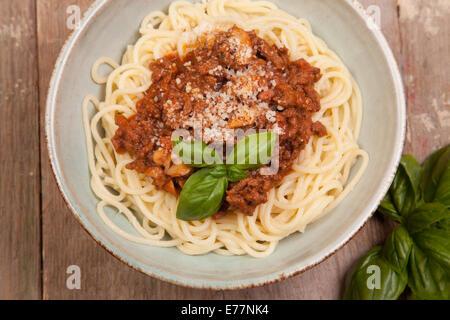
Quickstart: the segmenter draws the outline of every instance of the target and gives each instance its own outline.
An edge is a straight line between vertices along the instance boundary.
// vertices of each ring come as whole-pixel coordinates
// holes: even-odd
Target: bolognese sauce
[[[236,210],[251,215],[258,205],[267,201],[267,194],[270,189],[279,185],[284,177],[291,172],[294,163],[312,135],[325,136],[326,128],[319,122],[313,122],[312,115],[321,109],[319,96],[313,87],[321,78],[320,69],[313,67],[304,59],[290,61],[287,48],[279,48],[258,37],[254,31],[246,31],[234,25],[231,30],[213,33],[198,40],[183,57],[174,54],[168,55],[151,63],[152,83],[136,106],[137,113],[129,118],[117,113],[115,120],[118,128],[111,140],[117,153],[128,153],[135,159],[126,167],[152,178],[153,183],[157,188],[177,195],[186,181],[195,169],[185,164],[175,164],[172,160],[172,134],[175,130],[184,129],[193,133],[196,127],[201,127],[203,142],[212,144],[229,139],[230,132],[234,129],[264,129],[276,132],[279,138],[279,171],[271,176],[262,175],[260,169],[249,170],[247,178],[229,185],[224,202],[218,216]]]

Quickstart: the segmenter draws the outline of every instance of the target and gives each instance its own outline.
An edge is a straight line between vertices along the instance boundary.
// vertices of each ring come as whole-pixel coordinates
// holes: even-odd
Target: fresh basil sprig
[[[227,159],[226,164],[223,164],[220,158],[213,149],[208,148],[205,143],[197,141],[189,142],[185,142],[180,139],[174,140],[174,151],[184,163],[197,168],[202,168],[189,177],[182,189],[179,200],[177,210],[177,218],[186,221],[194,221],[203,220],[217,213],[222,204],[229,182],[238,182],[244,179],[248,176],[246,170],[257,168],[267,164],[270,160],[275,146],[276,138],[276,134],[271,132],[266,132],[248,136],[237,143]]]
[[[344,299],[397,299],[408,285],[412,292],[410,299],[450,299],[450,145],[436,152],[421,166],[417,162],[412,156],[403,156],[398,170],[388,193],[383,200],[378,210],[401,225],[395,228],[382,247],[376,247],[363,257],[347,274],[346,287],[344,295]],[[372,275],[371,271],[374,267],[379,271],[378,287],[369,285],[368,281]]]

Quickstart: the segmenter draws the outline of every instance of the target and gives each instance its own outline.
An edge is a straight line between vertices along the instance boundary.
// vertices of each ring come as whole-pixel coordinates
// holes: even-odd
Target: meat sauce
[[[293,164],[312,135],[322,136],[326,134],[326,128],[319,122],[313,122],[312,115],[321,108],[318,94],[313,87],[321,78],[320,69],[312,67],[305,59],[290,61],[287,49],[271,45],[251,31],[247,32],[235,26],[228,31],[212,33],[198,40],[183,57],[174,54],[166,56],[150,64],[153,82],[136,106],[137,113],[129,118],[117,113],[115,120],[118,128],[112,140],[115,150],[119,153],[130,153],[135,160],[126,167],[152,178],[154,185],[158,188],[177,195],[185,182],[195,169],[183,164],[172,163],[172,133],[179,128],[193,133],[197,126],[201,126],[202,140],[207,143],[227,140],[231,129],[265,129],[279,133],[279,169],[277,173],[269,176],[261,174],[260,169],[249,170],[248,177],[237,183],[230,183],[221,210],[215,217],[237,210],[251,215],[258,205],[267,201],[267,194],[270,189],[279,185],[284,177],[291,172]]]

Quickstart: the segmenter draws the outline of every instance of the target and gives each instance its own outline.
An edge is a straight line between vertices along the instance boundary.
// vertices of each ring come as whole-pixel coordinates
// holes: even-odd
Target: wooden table
[[[2,113],[0,119],[0,196],[0,299],[236,299],[336,299],[341,297],[343,277],[349,267],[371,247],[383,241],[393,225],[378,214],[373,217],[352,241],[326,261],[299,276],[267,286],[239,291],[213,291],[184,288],[153,279],[130,268],[110,255],[90,238],[71,214],[60,195],[50,169],[44,137],[44,115],[47,89],[54,63],[60,49],[70,32],[67,22],[69,5],[78,5],[83,12],[94,0],[0,0],[0,104]],[[449,0],[362,0],[364,7],[375,5],[380,8],[382,29],[392,48],[403,74],[408,104],[408,127],[405,152],[414,154],[421,162],[431,151],[450,142],[449,70],[450,60]],[[70,290],[66,288],[67,268],[70,264],[81,267],[81,290]]]

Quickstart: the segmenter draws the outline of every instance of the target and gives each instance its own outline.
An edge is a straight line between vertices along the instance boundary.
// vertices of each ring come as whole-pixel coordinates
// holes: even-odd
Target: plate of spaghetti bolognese
[[[289,1],[219,0],[187,1],[118,1],[98,0],[87,12],[80,27],[73,33],[60,54],[51,83],[47,104],[46,129],[51,162],[59,188],[75,216],[94,239],[120,260],[149,275],[178,284],[201,288],[230,289],[266,284],[303,271],[320,262],[344,245],[363,225],[375,210],[391,183],[401,154],[405,131],[405,105],[401,80],[395,60],[381,32],[356,1]]]

